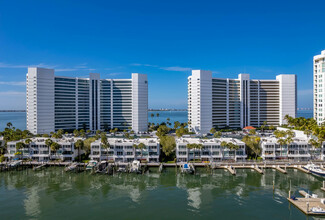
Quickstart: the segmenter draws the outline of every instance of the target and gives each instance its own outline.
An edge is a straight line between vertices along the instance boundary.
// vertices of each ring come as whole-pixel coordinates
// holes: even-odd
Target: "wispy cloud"
[[[21,68],[36,67],[50,68],[54,68],[58,65],[50,65],[42,63],[37,64],[25,65],[17,64],[19,65],[15,64],[11,64],[5,63],[0,62],[0,68]]]
[[[25,92],[15,91],[2,91],[4,92],[0,92],[0,95],[9,96],[24,96],[27,94]]]
[[[152,67],[168,71],[185,72],[190,71],[194,68],[186,67],[175,66],[165,67],[156,65],[146,64],[133,63],[129,65],[134,66],[139,66]]]
[[[21,86],[25,86],[26,84],[26,82],[24,81],[7,81],[9,82],[4,81],[0,81],[0,85],[6,85]]]
[[[161,67],[159,68],[165,70],[169,71],[173,71],[184,72],[190,71],[193,69],[191,68],[185,67],[173,66],[171,67]]]
[[[61,68],[59,69],[55,69],[56,72],[67,72],[76,71],[79,69],[73,68]]]
[[[297,91],[298,95],[312,95],[313,93],[313,89],[307,89],[305,90],[299,90]]]

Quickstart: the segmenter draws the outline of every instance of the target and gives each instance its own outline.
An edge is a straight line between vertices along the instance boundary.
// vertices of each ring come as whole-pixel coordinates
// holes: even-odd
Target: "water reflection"
[[[252,210],[256,206],[265,203],[271,209],[276,207],[279,217],[284,216],[289,219],[297,216],[301,217],[301,213],[295,209],[288,210],[286,198],[290,187],[290,180],[293,194],[297,195],[300,189],[308,190],[323,197],[324,193],[320,190],[322,179],[300,172],[289,170],[287,175],[270,170],[266,171],[265,176],[250,170],[237,170],[237,175],[233,176],[222,170],[216,170],[211,173],[201,169],[194,175],[187,175],[176,173],[174,168],[162,173],[152,172],[144,175],[126,174],[117,174],[112,176],[102,175],[92,175],[88,173],[65,173],[61,168],[49,168],[39,172],[28,170],[17,172],[6,172],[0,173],[0,203],[4,205],[3,209],[15,209],[17,213],[4,212],[7,218],[15,217],[19,214],[24,218],[39,218],[51,216],[54,207],[64,209],[69,206],[66,212],[77,209],[81,206],[94,209],[105,205],[111,208],[109,212],[118,213],[122,207],[130,212],[140,209],[146,209],[148,214],[156,210],[153,214],[161,212],[156,209],[157,204],[163,204],[171,210],[180,211],[192,218],[188,211],[199,217],[211,217],[217,214],[227,216],[227,212],[223,214],[220,210],[232,207],[236,210]],[[102,208],[95,212],[99,214],[108,208]],[[128,212],[121,214],[127,217]],[[259,216],[259,211],[256,211],[255,215]],[[14,194],[14,199],[8,198]],[[173,200],[176,205],[171,206]],[[273,180],[275,184],[273,191]]]

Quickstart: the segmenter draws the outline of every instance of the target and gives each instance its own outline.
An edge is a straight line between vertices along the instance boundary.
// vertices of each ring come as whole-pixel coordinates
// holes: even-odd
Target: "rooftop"
[[[209,139],[197,138],[182,138],[176,139],[176,143],[181,144],[181,143],[188,144],[196,143],[197,144],[215,144],[215,143],[219,144],[224,141],[228,143],[230,142],[234,144],[238,144],[240,145],[245,144],[244,142],[238,139],[232,138],[225,138],[221,137],[223,138],[213,138]]]

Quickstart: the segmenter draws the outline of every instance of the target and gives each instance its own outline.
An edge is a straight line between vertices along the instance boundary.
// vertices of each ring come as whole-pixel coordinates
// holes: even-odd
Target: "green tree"
[[[210,134],[212,134],[216,133],[216,129],[215,128],[211,128],[210,130]]]
[[[80,151],[84,149],[84,144],[83,140],[80,139],[76,141],[75,146],[78,150],[79,163],[80,161],[81,163],[81,156]]]
[[[174,128],[175,130],[179,128],[177,127],[181,127],[179,126],[181,125],[179,121],[175,121],[174,124]]]
[[[102,147],[106,150],[107,158],[107,162],[108,160],[108,150],[110,147],[110,145],[107,139],[107,137],[105,133],[101,133],[101,141]]]
[[[81,129],[80,132],[80,136],[84,138],[86,137],[86,133],[84,129]]]
[[[286,145],[286,140],[282,138],[279,138],[277,141],[277,142],[280,146],[280,152],[281,150],[280,156],[284,155],[283,154],[283,146]]]
[[[169,128],[165,125],[160,125],[157,130],[156,135],[160,138],[165,135],[169,132]]]
[[[54,154],[58,155],[57,154],[57,152],[60,148],[60,145],[58,143],[54,142],[53,142],[50,147],[51,151],[55,153]]]
[[[256,130],[255,129],[251,129],[249,132],[250,135],[256,135]]]
[[[138,145],[138,147],[141,151],[141,159],[143,156],[143,149],[146,147],[145,144],[141,143]]]
[[[46,139],[45,144],[46,145],[50,148],[53,142],[51,139]]]
[[[222,135],[223,134],[219,131],[214,133],[214,138],[220,138]]]
[[[161,136],[160,139],[160,143],[163,153],[167,156],[171,155],[175,150],[176,146],[175,138],[171,136]]]
[[[8,128],[11,128],[12,127],[12,123],[10,122],[8,122],[7,125]]]
[[[80,136],[80,132],[76,129],[73,131],[74,137],[79,137]]]
[[[87,138],[84,142],[84,150],[85,150],[87,154],[89,154],[91,150],[90,151],[91,147],[91,143],[95,142],[97,139],[94,137],[89,137],[91,138]]]

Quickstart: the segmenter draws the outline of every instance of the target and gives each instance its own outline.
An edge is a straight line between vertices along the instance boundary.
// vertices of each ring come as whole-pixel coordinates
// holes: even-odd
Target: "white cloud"
[[[191,71],[192,69],[193,68],[183,67],[175,66],[173,67],[160,67],[160,69],[161,69],[169,71],[177,71],[182,72]]]
[[[21,86],[25,86],[26,84],[26,82],[24,81],[7,81],[9,82],[4,81],[0,81],[0,85],[6,85]]]
[[[168,71],[172,71],[183,72],[191,71],[193,68],[186,67],[172,66],[168,67],[164,67],[156,65],[146,64],[145,64],[134,63],[129,65],[134,66],[139,66],[152,67],[157,68]]]
[[[77,69],[75,68],[62,68],[60,69],[55,69],[56,72],[66,72],[77,71]]]
[[[54,68],[57,66],[55,65],[48,65],[43,63],[28,65],[21,65],[13,64],[1,63],[0,61],[0,68],[21,68],[36,67],[50,68]]]
[[[297,92],[299,97],[300,94],[301,95],[312,95],[313,93],[313,89],[307,89],[305,90],[298,90]]]
[[[13,91],[3,91],[5,92],[0,92],[0,95],[9,96],[24,96],[27,94],[25,92]]]

